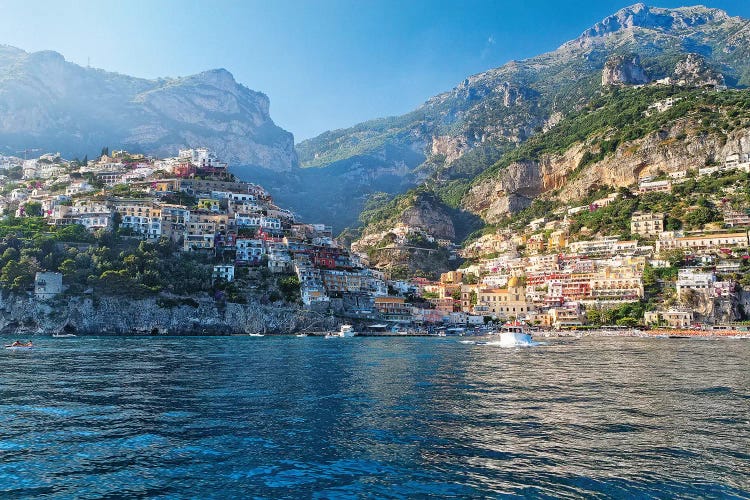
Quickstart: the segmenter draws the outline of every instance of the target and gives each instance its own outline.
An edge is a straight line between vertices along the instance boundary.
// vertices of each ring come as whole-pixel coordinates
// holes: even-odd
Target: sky
[[[30,51],[56,50],[75,63],[146,78],[183,76],[214,68],[227,68],[239,82],[270,97],[272,118],[278,125],[294,133],[296,142],[329,130],[346,127],[368,119],[408,112],[435,94],[451,89],[468,76],[509,62],[553,50],[613,12],[637,0],[347,0],[0,0],[0,42]],[[668,7],[699,3],[750,19],[750,0],[652,0],[649,5]]]

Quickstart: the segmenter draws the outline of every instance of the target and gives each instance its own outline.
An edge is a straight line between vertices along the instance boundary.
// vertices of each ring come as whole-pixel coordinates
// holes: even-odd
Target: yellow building
[[[517,277],[514,276],[509,279],[507,288],[483,289],[478,291],[477,310],[485,314],[491,314],[503,319],[507,319],[511,317],[519,318],[524,317],[529,313],[529,304],[526,299],[526,288]]]
[[[442,273],[440,278],[440,282],[447,284],[447,283],[458,284],[462,282],[463,278],[463,272],[459,271],[451,271],[446,273]]]

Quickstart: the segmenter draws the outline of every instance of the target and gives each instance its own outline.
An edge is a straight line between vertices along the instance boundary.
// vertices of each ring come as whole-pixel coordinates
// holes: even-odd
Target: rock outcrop
[[[400,217],[400,222],[409,227],[418,228],[423,230],[438,238],[451,240],[455,238],[455,228],[453,222],[448,214],[431,200],[422,197],[417,200],[415,205],[405,210]]]
[[[176,154],[179,148],[207,146],[232,165],[250,165],[278,171],[290,171],[298,166],[292,134],[276,126],[270,118],[268,96],[237,83],[228,71],[219,69],[181,78],[146,80],[79,66],[65,60],[62,55],[51,51],[31,53],[3,45],[0,49],[0,141],[14,150],[32,147],[59,152],[68,157],[98,154],[103,146],[163,156]]]
[[[648,83],[649,79],[646,75],[638,55],[633,55],[627,56],[617,55],[608,59],[602,71],[602,86],[615,85],[636,85]]]
[[[726,138],[715,135],[690,135],[699,125],[686,118],[676,122],[670,128],[652,133],[641,139],[624,143],[612,154],[581,169],[577,168],[589,146],[581,143],[576,144],[563,153],[554,155],[542,155],[538,161],[515,162],[492,178],[477,184],[471,189],[464,200],[464,207],[482,216],[487,223],[495,223],[508,215],[519,211],[528,206],[536,196],[549,196],[566,201],[581,199],[593,189],[603,186],[627,187],[636,184],[640,178],[684,170],[696,170],[711,162],[719,161],[733,153],[750,153],[750,128],[734,130]]]
[[[79,297],[42,302],[27,296],[11,295],[0,298],[0,331],[9,334],[49,334],[63,331],[79,334],[102,334],[117,335],[140,334],[206,334],[223,335],[267,332],[272,333],[291,333],[312,325],[319,330],[335,327],[336,318],[328,318],[328,322],[318,314],[291,306],[264,305],[259,303],[241,304],[230,303],[220,304],[208,299],[198,300],[192,305],[160,306],[158,299],[125,300],[115,297]]]
[[[674,83],[681,86],[696,87],[709,86],[714,87],[724,84],[724,77],[714,69],[710,67],[704,58],[698,54],[690,53],[676,65],[672,79]]]

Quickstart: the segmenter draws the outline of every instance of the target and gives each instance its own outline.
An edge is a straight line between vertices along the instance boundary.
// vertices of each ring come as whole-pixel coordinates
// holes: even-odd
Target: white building
[[[213,267],[212,278],[215,280],[220,279],[225,281],[230,282],[234,280],[235,273],[235,269],[234,265],[226,264],[222,264],[220,265],[216,265]]]
[[[236,243],[236,261],[243,263],[259,263],[265,254],[265,250],[263,240],[246,238],[237,238]]]

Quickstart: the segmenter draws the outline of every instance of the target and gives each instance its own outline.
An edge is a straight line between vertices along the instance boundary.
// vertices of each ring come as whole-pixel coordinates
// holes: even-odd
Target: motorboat
[[[354,337],[357,333],[352,325],[348,324],[343,324],[345,325],[341,325],[339,332],[333,332],[325,334],[325,338],[349,338]]]
[[[266,334],[258,333],[251,333],[247,335],[251,337],[264,337],[265,335]]]
[[[501,327],[500,331],[494,334],[499,335],[500,339],[496,344],[505,347],[529,346],[538,345],[532,339],[530,334],[527,330],[525,325],[519,322],[512,323],[507,323]]]
[[[301,337],[305,337],[309,336],[305,333],[299,333],[294,336],[301,338]]]
[[[54,338],[70,338],[77,337],[77,335],[70,333],[53,333],[52,336]]]

